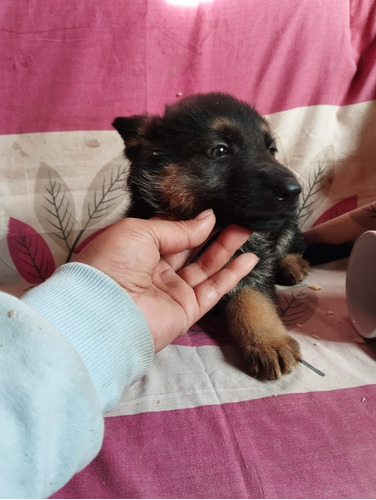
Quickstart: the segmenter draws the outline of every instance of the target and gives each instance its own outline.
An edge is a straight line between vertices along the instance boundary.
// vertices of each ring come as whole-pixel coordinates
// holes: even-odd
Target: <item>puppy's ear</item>
[[[153,150],[158,147],[158,126],[160,119],[159,117],[145,114],[146,115],[135,115],[128,117],[117,117],[112,124],[114,128],[118,131],[124,142],[126,147],[126,155],[131,159],[132,159],[143,151],[143,152],[152,154]]]
[[[144,135],[145,127],[146,123],[152,118],[148,115],[135,115],[128,117],[118,117],[113,121],[112,125],[119,133],[125,142],[132,138],[140,135]]]

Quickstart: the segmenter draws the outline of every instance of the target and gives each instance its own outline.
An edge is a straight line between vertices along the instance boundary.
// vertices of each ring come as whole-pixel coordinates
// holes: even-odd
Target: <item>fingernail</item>
[[[194,218],[197,220],[201,220],[207,217],[213,213],[213,210],[211,209],[207,209],[200,213]]]

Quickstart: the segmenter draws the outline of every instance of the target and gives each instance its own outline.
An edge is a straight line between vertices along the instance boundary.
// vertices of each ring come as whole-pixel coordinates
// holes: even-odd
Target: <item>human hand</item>
[[[235,252],[249,237],[252,232],[237,226],[230,226],[207,248],[197,261],[184,267],[194,250],[206,241],[214,227],[215,217],[212,211],[208,210],[200,214],[194,219],[186,221],[170,221],[155,219],[146,220],[127,218],[116,223],[100,234],[83,249],[75,260],[93,266],[108,275],[124,288],[141,309],[149,325],[154,340],[155,352],[159,351],[169,344],[177,337],[185,332],[217,303],[221,297],[232,289],[257,263],[258,259],[254,254],[244,253],[226,265]]]

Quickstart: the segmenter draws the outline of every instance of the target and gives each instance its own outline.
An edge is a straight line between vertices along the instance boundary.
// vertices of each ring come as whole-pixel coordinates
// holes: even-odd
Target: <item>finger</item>
[[[176,254],[166,255],[164,257],[165,261],[176,271],[180,270],[186,265],[190,263],[193,259],[202,249],[210,240],[215,233],[215,231],[211,231],[211,232],[204,242],[198,246],[191,249],[188,249],[182,252]]]
[[[177,271],[184,267],[185,265],[191,261],[192,249],[187,249],[185,251],[170,255],[165,255],[163,258],[174,271]]]
[[[216,273],[226,265],[238,249],[247,241],[252,232],[239,226],[232,225],[225,229],[200,257],[196,262],[182,269],[178,274],[192,287],[194,287]]]
[[[195,287],[195,292],[198,305],[199,316],[193,320],[193,324],[196,321],[214,307],[221,298],[238,284],[240,280],[246,276],[252,270],[259,260],[256,255],[249,253],[243,253],[235,259],[227,266],[210,278]]]
[[[163,256],[184,252],[185,250],[194,248],[200,245],[207,239],[215,224],[215,217],[213,211],[210,209],[201,213],[193,219],[182,221],[150,220],[149,230],[160,252]]]

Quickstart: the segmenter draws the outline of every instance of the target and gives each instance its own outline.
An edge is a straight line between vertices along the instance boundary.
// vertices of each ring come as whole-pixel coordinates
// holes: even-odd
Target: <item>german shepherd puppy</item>
[[[297,225],[297,214],[301,189],[294,174],[275,159],[277,147],[266,120],[247,104],[227,94],[211,93],[188,96],[172,106],[167,106],[163,117],[146,115],[116,118],[113,125],[124,140],[126,156],[130,162],[128,185],[130,203],[126,216],[148,218],[156,214],[165,214],[175,220],[192,218],[205,209],[213,208],[219,229],[234,223],[255,231],[239,252],[253,252],[261,259],[254,270],[237,285],[223,300],[229,329],[238,344],[248,373],[261,380],[273,380],[292,371],[301,357],[298,343],[288,334],[277,313],[275,284],[296,284],[304,278],[308,270],[308,263],[300,257],[304,248],[303,241]]]

